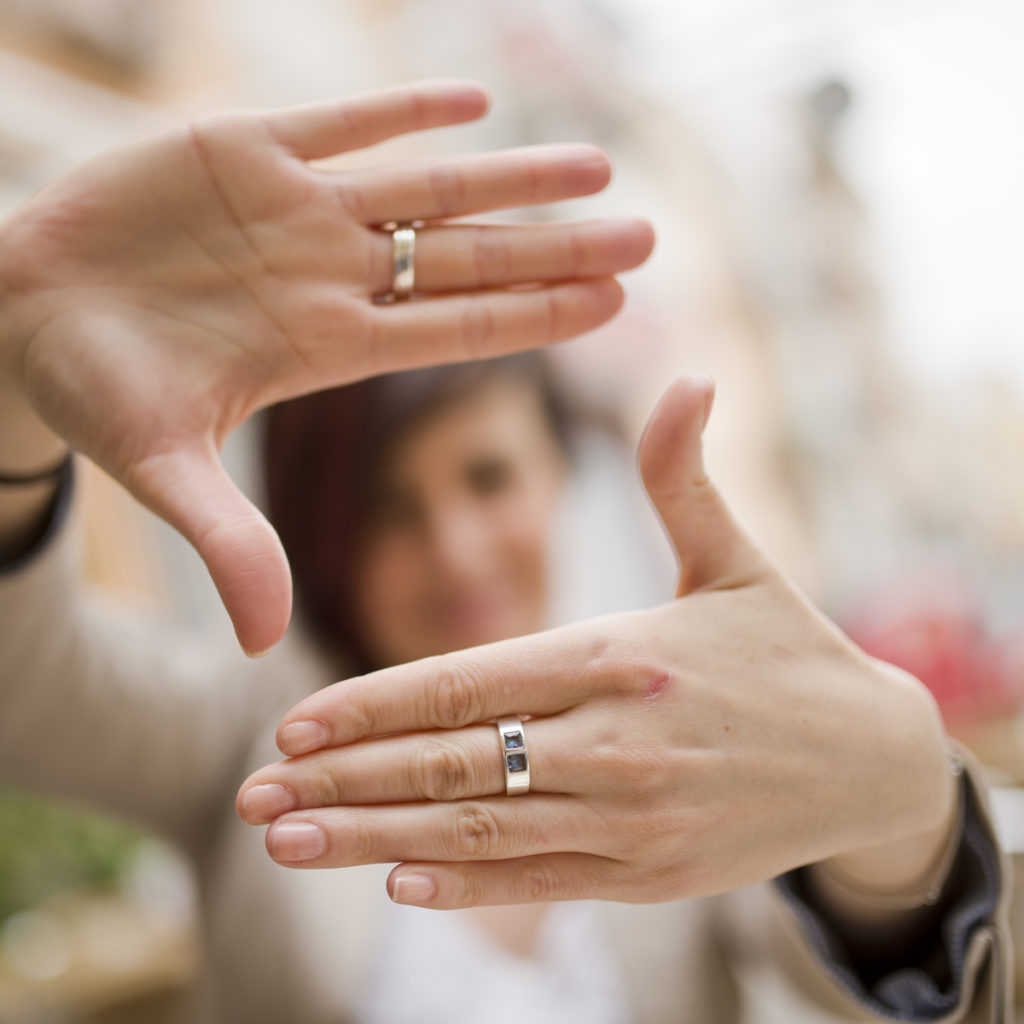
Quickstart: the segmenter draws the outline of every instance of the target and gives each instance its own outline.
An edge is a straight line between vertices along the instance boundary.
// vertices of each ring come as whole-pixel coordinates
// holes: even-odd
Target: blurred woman
[[[242,666],[77,589],[65,525],[74,469],[46,462],[72,441],[181,530],[205,557],[247,650],[273,645],[288,619],[287,567],[274,534],[222,473],[215,456],[224,435],[259,406],[389,369],[513,350],[576,333],[611,316],[622,295],[608,275],[643,260],[650,230],[634,223],[492,230],[444,220],[503,203],[579,194],[608,180],[604,159],[580,148],[335,176],[314,172],[304,162],[424,124],[452,123],[483,112],[479,91],[450,85],[402,89],[355,102],[215,119],[105,159],[39,198],[0,237],[0,457],[0,641],[0,771],[10,781],[90,800],[155,825],[191,853],[200,873],[210,970],[205,1012],[212,1021],[378,1022],[496,1018],[600,1021],[739,1021],[746,992],[784,1019],[1004,1020],[1005,906],[998,853],[975,776],[948,753],[939,720],[920,685],[863,656],[810,606],[733,523],[701,465],[700,434],[712,400],[707,381],[679,381],[656,412],[640,450],[644,481],[684,565],[676,602],[527,638],[546,618],[545,541],[566,464],[556,414],[544,377],[523,360],[363,386],[275,414],[268,437],[269,491],[315,640]],[[431,298],[380,308],[371,300],[396,282],[387,221],[430,219],[419,233],[416,280]],[[534,776],[524,797],[508,796],[492,718],[524,714]],[[272,861],[229,807],[238,778],[275,758],[272,722],[300,697],[276,736],[290,760],[257,772],[238,798],[246,822],[266,824]],[[414,906],[473,907],[464,930]],[[394,662],[469,644],[485,645],[398,668]],[[321,690],[325,680],[358,667],[379,671]],[[554,906],[583,897],[651,903]],[[478,909],[518,901],[541,909]],[[281,867],[349,867],[341,873]]]

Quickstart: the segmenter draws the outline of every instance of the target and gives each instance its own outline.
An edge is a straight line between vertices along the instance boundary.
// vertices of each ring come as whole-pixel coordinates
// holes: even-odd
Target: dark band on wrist
[[[30,474],[12,474],[0,471],[0,486],[7,487],[29,486],[49,482],[57,482],[72,464],[73,453],[69,450],[58,463],[48,468]]]

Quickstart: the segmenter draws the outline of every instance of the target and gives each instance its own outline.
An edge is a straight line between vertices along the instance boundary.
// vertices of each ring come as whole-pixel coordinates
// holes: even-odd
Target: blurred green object
[[[40,904],[61,892],[110,889],[116,887],[125,866],[130,861],[143,834],[139,829],[78,806],[52,800],[8,787],[0,787],[0,924],[14,913]]]

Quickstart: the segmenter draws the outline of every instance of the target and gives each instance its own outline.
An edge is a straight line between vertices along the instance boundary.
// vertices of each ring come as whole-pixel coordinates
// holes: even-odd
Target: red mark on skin
[[[671,682],[670,674],[664,673],[652,678],[647,684],[644,690],[643,696],[645,700],[653,700],[660,696],[669,686]]]

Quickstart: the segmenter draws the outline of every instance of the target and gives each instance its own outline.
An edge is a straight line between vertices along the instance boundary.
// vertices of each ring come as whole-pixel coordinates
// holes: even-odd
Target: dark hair
[[[393,374],[302,397],[270,408],[266,417],[263,456],[269,518],[278,531],[292,567],[297,602],[315,638],[331,653],[344,659],[346,671],[361,672],[373,669],[357,627],[352,581],[356,551],[363,534],[377,477],[393,446],[429,416],[496,379],[521,379],[534,387],[554,437],[564,449],[568,450],[568,412],[546,361],[534,352],[499,359],[429,368]]]

